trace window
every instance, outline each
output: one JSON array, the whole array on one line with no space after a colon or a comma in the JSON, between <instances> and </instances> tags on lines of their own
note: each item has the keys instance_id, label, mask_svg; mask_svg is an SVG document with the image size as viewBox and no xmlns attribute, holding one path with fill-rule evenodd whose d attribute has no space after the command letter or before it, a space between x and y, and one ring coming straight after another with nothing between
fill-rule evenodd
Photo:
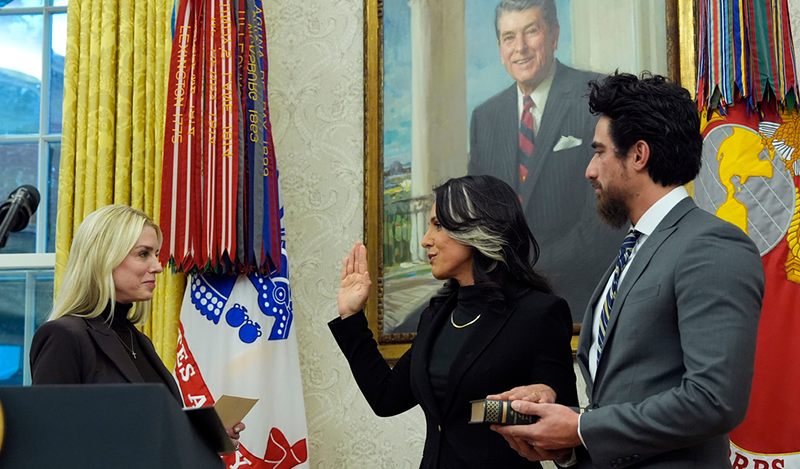
<instances>
[{"instance_id":1,"label":"window","mask_svg":"<svg viewBox=\"0 0 800 469\"><path fill-rule=\"evenodd\" d=\"M6 245L0 249L0 370L0 385L30 383L28 355L33 332L47 317L52 305L58 175L61 147L64 59L66 48L67 0L0 0L0 200L5 201L8 195L19 186L27 184L38 188L41 198L36 214L25 229L9 235Z\"/></svg>"}]
</instances>

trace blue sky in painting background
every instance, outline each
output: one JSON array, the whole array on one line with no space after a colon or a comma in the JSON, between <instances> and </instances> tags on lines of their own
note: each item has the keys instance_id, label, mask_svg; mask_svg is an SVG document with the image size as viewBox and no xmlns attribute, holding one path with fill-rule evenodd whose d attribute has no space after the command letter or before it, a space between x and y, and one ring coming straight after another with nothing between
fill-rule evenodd
<instances>
[{"instance_id":1,"label":"blue sky in painting background","mask_svg":"<svg viewBox=\"0 0 800 469\"><path fill-rule=\"evenodd\" d=\"M406 166L411 160L411 129L412 103L411 76L410 9L407 0L384 0L384 167L388 168L397 161ZM501 63L494 28L494 10L500 0L464 0L465 4L467 63L467 108L470 116L475 107L512 84L512 80ZM572 39L569 0L556 0L561 29L556 57L565 64L571 64Z\"/></svg>"}]
</instances>

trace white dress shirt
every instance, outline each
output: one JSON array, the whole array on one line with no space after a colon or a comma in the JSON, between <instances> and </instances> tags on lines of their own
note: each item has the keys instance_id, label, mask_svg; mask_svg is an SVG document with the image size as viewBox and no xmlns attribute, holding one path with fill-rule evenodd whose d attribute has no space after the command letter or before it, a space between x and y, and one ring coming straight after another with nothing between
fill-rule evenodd
<instances>
[{"instance_id":1,"label":"white dress shirt","mask_svg":"<svg viewBox=\"0 0 800 469\"><path fill-rule=\"evenodd\" d=\"M625 268L621 273L618 282L618 289L623 284L625 275L635 260L635 255L666 216L679 202L689 196L684 186L678 186L656 202L645 212L636 225L631 228L642 233L635 244ZM613 274L608 280L604 290L593 307L592 336L591 344L588 355L591 380L595 379L598 363L597 357L598 343L598 333L604 301L613 279ZM583 442L580 430L580 416L578 422L578 434Z\"/></svg>"}]
</instances>

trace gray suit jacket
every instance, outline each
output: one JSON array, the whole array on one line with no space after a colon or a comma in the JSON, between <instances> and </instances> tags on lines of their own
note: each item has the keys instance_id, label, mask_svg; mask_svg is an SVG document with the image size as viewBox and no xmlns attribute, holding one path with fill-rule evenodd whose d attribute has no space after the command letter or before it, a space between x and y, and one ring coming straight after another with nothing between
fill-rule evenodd
<instances>
[{"instance_id":1,"label":"gray suit jacket","mask_svg":"<svg viewBox=\"0 0 800 469\"><path fill-rule=\"evenodd\" d=\"M586 312L577 357L586 382L591 411L581 416L580 429L588 453L579 450L579 468L634 468L715 469L729 467L727 433L743 420L748 406L753 370L757 332L764 289L763 265L756 247L741 229L698 208L688 197L675 206L638 251L620 285L610 316L606 341L594 383L588 370L591 335L593 308L603 292L611 267L595 290Z\"/></svg>"},{"instance_id":2,"label":"gray suit jacket","mask_svg":"<svg viewBox=\"0 0 800 469\"><path fill-rule=\"evenodd\" d=\"M577 70L558 63L536 139L533 156L523 160L529 172L525 184L519 183L519 121L516 83L475 108L471 117L469 175L493 175L509 184L520 195L526 220L541 249L537 269L549 278L557 295L566 299L573 314L573 322L578 323L592 291L609 262L613 260L625 234L625 230L615 230L601 223L596 212L596 197L593 189L585 177L586 168L593 155L592 143L597 118L588 111L588 82L601 77L595 73ZM558 145L562 139L572 143Z\"/></svg>"}]
</instances>

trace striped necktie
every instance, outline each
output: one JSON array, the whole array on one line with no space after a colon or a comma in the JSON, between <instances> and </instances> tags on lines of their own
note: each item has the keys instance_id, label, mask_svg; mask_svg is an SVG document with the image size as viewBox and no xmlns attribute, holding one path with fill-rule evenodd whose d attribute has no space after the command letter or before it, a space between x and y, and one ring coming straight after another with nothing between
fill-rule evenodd
<instances>
[{"instance_id":1,"label":"striped necktie","mask_svg":"<svg viewBox=\"0 0 800 469\"><path fill-rule=\"evenodd\" d=\"M641 232L633 230L631 230L624 239L615 265L611 286L607 292L601 315L601 319L598 334L598 343L597 356L598 364L605 342L605 336L609 322L610 314L617 291L619 278L630 258L631 253Z\"/></svg>"},{"instance_id":2,"label":"striped necktie","mask_svg":"<svg viewBox=\"0 0 800 469\"><path fill-rule=\"evenodd\" d=\"M519 171L520 183L524 183L527 177L528 171L524 161L532 156L534 149L534 123L531 111L534 104L530 95L525 95L523 99L523 110L521 116L519 130L519 138L520 158Z\"/></svg>"}]
</instances>

